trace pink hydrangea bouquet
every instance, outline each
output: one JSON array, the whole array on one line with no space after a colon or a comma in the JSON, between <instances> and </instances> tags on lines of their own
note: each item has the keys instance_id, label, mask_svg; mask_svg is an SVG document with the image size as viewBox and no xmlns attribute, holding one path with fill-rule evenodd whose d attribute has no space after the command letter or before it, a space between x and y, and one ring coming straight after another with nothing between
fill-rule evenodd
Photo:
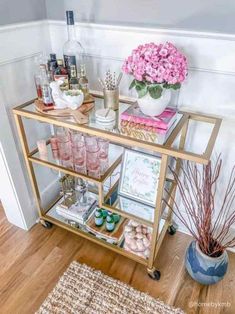
<instances>
[{"instance_id":1,"label":"pink hydrangea bouquet","mask_svg":"<svg viewBox=\"0 0 235 314\"><path fill-rule=\"evenodd\" d=\"M125 73L133 75L134 79L130 85L130 89L135 88L139 98L144 97L148 92L152 98L157 99L161 97L163 88L169 89L171 88L176 90L180 88L187 75L187 61L185 56L170 42L166 42L165 44L159 44L151 43L139 46L133 50L131 55L124 62L122 69Z\"/></svg>"}]
</instances>

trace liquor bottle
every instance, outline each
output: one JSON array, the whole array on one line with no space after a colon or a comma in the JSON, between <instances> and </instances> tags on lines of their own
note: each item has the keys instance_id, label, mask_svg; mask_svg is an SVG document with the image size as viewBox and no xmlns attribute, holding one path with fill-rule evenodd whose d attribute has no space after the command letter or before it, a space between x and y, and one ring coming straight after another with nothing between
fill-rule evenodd
<instances>
[{"instance_id":1,"label":"liquor bottle","mask_svg":"<svg viewBox=\"0 0 235 314\"><path fill-rule=\"evenodd\" d=\"M51 89L49 85L48 74L47 75L46 65L42 64L41 66L40 64L40 74L41 86L42 100L45 106L53 106L53 101L51 91Z\"/></svg>"},{"instance_id":2,"label":"liquor bottle","mask_svg":"<svg viewBox=\"0 0 235 314\"><path fill-rule=\"evenodd\" d=\"M68 75L68 70L66 68L65 66L64 68L63 61L62 59L58 59L57 62L57 68L55 70L54 75Z\"/></svg>"},{"instance_id":3,"label":"liquor bottle","mask_svg":"<svg viewBox=\"0 0 235 314\"><path fill-rule=\"evenodd\" d=\"M76 90L80 89L79 82L77 78L77 74L76 67L75 65L71 65L70 68L70 75L69 88L72 90Z\"/></svg>"},{"instance_id":4,"label":"liquor bottle","mask_svg":"<svg viewBox=\"0 0 235 314\"><path fill-rule=\"evenodd\" d=\"M82 45L76 39L76 35L74 21L74 15L73 11L66 11L67 24L68 38L63 47L64 60L65 66L68 70L70 76L70 69L71 65L75 65L77 69L79 68L82 63L83 65L83 57L84 51Z\"/></svg>"},{"instance_id":5,"label":"liquor bottle","mask_svg":"<svg viewBox=\"0 0 235 314\"><path fill-rule=\"evenodd\" d=\"M50 74L51 80L53 80L54 74L55 71L57 67L58 67L56 58L56 54L52 53L50 55L50 59L48 61L48 73Z\"/></svg>"},{"instance_id":6,"label":"liquor bottle","mask_svg":"<svg viewBox=\"0 0 235 314\"><path fill-rule=\"evenodd\" d=\"M84 95L84 100L87 100L89 97L89 93L88 80L86 76L86 69L84 63L82 66L81 64L80 70L81 70L80 74L79 85L80 85Z\"/></svg>"},{"instance_id":7,"label":"liquor bottle","mask_svg":"<svg viewBox=\"0 0 235 314\"><path fill-rule=\"evenodd\" d=\"M42 96L41 83L41 78L40 74L35 74L34 79L37 93L38 99L38 100L42 100Z\"/></svg>"},{"instance_id":8,"label":"liquor bottle","mask_svg":"<svg viewBox=\"0 0 235 314\"><path fill-rule=\"evenodd\" d=\"M63 82L64 83L60 86L61 90L68 90L69 88L68 73L67 69L63 66L63 61L62 59L58 59L57 61L57 65L58 65L54 72L54 79L55 81L62 80Z\"/></svg>"}]
</instances>

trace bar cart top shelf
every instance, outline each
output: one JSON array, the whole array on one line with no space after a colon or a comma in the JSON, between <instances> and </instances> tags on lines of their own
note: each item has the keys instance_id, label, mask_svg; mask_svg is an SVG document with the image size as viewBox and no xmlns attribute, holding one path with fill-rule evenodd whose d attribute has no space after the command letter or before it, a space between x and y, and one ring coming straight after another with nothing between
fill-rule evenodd
<instances>
[{"instance_id":1,"label":"bar cart top shelf","mask_svg":"<svg viewBox=\"0 0 235 314\"><path fill-rule=\"evenodd\" d=\"M153 143L145 141L125 135L120 134L117 130L103 130L95 121L94 109L89 116L89 123L86 125L80 125L75 122L72 117L70 118L61 118L40 113L35 109L34 100L32 100L12 109L16 115L51 124L68 128L107 139L116 144L141 148L146 149L161 154L192 161L199 163L206 164L209 162L212 151L219 131L222 120L220 118L208 115L193 113L191 112L179 111L177 123L171 134L163 145ZM192 120L204 123L208 123L212 125L212 130L203 153L197 153L186 150L181 150L173 147L173 145L183 129L190 120ZM121 96L119 106L119 115L136 101L132 98ZM95 99L95 109L103 108L102 93L93 91L92 95Z\"/></svg>"}]
</instances>

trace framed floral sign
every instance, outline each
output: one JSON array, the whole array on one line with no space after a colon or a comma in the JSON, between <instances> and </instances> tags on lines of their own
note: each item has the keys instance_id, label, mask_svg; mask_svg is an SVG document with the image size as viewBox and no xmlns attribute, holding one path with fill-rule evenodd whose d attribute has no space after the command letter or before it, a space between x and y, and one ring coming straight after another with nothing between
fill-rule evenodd
<instances>
[{"instance_id":1,"label":"framed floral sign","mask_svg":"<svg viewBox=\"0 0 235 314\"><path fill-rule=\"evenodd\" d=\"M154 207L141 203L137 202L132 199L126 197L120 196L119 197L119 206L121 210L127 213L129 213L134 214L134 215L146 220L149 221L153 222L154 220Z\"/></svg>"},{"instance_id":2,"label":"framed floral sign","mask_svg":"<svg viewBox=\"0 0 235 314\"><path fill-rule=\"evenodd\" d=\"M161 161L159 157L136 151L127 149L124 152L122 167L120 182L119 187L119 194L152 206L155 206L156 202L157 190L160 171Z\"/></svg>"}]
</instances>

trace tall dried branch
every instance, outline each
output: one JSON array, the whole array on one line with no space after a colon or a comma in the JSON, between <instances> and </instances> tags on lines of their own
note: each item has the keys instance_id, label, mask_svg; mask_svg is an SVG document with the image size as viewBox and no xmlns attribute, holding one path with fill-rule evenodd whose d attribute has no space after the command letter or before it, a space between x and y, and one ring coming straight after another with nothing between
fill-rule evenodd
<instances>
[{"instance_id":1,"label":"tall dried branch","mask_svg":"<svg viewBox=\"0 0 235 314\"><path fill-rule=\"evenodd\" d=\"M174 169L170 167L171 172L177 185L178 191L184 207L184 212L182 212L179 206L166 189L169 198L163 200L167 205L175 214L181 222L198 242L199 246L203 253L212 257L216 257L220 255L228 248L235 247L235 236L230 235L231 228L235 222L235 211L231 210L235 199L235 165L232 170L225 190L224 197L220 196L222 200L221 205L217 205L215 201L216 193L219 193L217 185L217 182L221 172L222 161L219 155L213 167L211 162L207 165L198 165L188 161L182 162L180 168L180 175L177 174Z\"/></svg>"}]
</instances>

